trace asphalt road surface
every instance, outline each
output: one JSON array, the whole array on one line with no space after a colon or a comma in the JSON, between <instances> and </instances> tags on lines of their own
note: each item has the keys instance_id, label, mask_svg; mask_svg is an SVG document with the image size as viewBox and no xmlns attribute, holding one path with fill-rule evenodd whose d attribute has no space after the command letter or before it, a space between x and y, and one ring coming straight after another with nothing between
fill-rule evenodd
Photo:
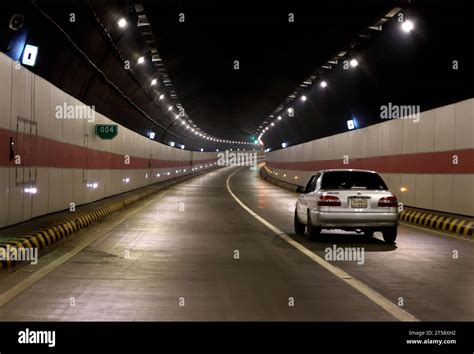
<instances>
[{"instance_id":1,"label":"asphalt road surface","mask_svg":"<svg viewBox=\"0 0 474 354\"><path fill-rule=\"evenodd\" d=\"M385 321L426 320L465 321L474 319L474 245L472 241L404 225L399 226L399 236L395 245L385 244L378 233L373 239L354 233L329 231L317 242L311 242L293 232L293 216L296 194L272 185L260 179L258 172L245 167L220 169L184 182L132 206L77 234L40 259L39 264L26 266L0 278L0 320L58 321L109 320L116 321L149 320L219 320ZM328 248L339 248L356 248L363 260L327 260Z\"/></svg>"}]
</instances>

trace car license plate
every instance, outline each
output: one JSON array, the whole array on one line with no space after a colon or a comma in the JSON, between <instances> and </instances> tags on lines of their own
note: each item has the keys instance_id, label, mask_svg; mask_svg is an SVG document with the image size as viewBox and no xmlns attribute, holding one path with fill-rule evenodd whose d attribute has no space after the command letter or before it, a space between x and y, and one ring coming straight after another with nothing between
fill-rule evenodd
<instances>
[{"instance_id":1,"label":"car license plate","mask_svg":"<svg viewBox=\"0 0 474 354\"><path fill-rule=\"evenodd\" d=\"M368 206L368 199L362 198L351 198L350 204L351 202L351 208L367 208Z\"/></svg>"}]
</instances>

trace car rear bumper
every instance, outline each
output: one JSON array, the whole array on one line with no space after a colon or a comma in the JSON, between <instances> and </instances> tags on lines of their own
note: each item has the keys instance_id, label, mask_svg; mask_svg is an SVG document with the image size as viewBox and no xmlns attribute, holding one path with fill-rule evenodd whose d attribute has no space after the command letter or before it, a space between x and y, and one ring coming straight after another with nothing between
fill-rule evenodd
<instances>
[{"instance_id":1,"label":"car rear bumper","mask_svg":"<svg viewBox=\"0 0 474 354\"><path fill-rule=\"evenodd\" d=\"M322 227L335 227L333 228L341 227L348 228L373 227L396 226L398 225L398 212L392 212L365 213L355 212L329 212L311 211L311 218L313 226Z\"/></svg>"}]
</instances>

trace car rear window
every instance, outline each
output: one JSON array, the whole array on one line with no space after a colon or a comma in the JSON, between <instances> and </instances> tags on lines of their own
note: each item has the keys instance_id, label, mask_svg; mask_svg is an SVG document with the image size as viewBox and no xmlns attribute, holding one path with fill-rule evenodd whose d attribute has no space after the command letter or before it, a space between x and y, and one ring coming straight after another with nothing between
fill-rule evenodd
<instances>
[{"instance_id":1,"label":"car rear window","mask_svg":"<svg viewBox=\"0 0 474 354\"><path fill-rule=\"evenodd\" d=\"M386 190L388 189L382 178L378 174L374 173L358 171L332 171L324 173L321 184L321 189L353 189L382 190Z\"/></svg>"}]
</instances>

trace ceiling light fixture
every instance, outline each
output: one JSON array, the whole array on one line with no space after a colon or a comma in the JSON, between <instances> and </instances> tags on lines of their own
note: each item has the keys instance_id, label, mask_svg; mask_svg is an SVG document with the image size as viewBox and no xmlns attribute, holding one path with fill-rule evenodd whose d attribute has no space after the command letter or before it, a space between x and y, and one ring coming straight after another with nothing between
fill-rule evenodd
<instances>
[{"instance_id":1,"label":"ceiling light fixture","mask_svg":"<svg viewBox=\"0 0 474 354\"><path fill-rule=\"evenodd\" d=\"M122 28L124 28L127 24L127 20L126 22L125 18L121 18L118 22L118 26Z\"/></svg>"},{"instance_id":2,"label":"ceiling light fixture","mask_svg":"<svg viewBox=\"0 0 474 354\"><path fill-rule=\"evenodd\" d=\"M414 26L413 22L409 20L405 20L401 25L402 30L407 33L413 30Z\"/></svg>"}]
</instances>

